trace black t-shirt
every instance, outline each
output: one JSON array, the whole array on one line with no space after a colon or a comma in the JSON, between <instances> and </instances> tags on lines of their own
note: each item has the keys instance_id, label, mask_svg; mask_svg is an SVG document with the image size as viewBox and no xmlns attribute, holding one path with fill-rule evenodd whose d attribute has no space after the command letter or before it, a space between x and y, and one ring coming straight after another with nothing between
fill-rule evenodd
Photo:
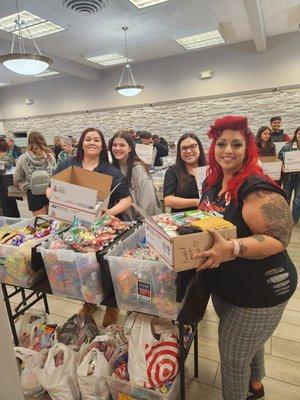
<instances>
[{"instance_id":1,"label":"black t-shirt","mask_svg":"<svg viewBox=\"0 0 300 400\"><path fill-rule=\"evenodd\" d=\"M271 307L282 303L290 298L295 290L297 285L297 273L294 265L285 250L274 255L265 258L261 260L251 260L243 258L237 258L231 261L221 263L219 268L203 271L211 286L212 290L217 296L230 304L241 307ZM225 219L233 223L237 228L237 237L240 238L251 236L253 234L243 219L242 214L243 200L252 192L260 190L264 190L272 192L277 192L284 196L284 192L280 189L273 186L262 178L257 176L254 176L247 179L241 187L238 194L238 202L235 206L234 200L225 202L225 196L218 197L221 187L221 181L207 192L203 193L201 200L203 207L218 207L218 211L222 213Z\"/></svg>"},{"instance_id":2,"label":"black t-shirt","mask_svg":"<svg viewBox=\"0 0 300 400\"><path fill-rule=\"evenodd\" d=\"M130 192L125 178L122 174L120 170L113 166L108 163L108 162L101 160L98 165L93 171L109 175L113 177L112 183L111 190L120 182L120 184L112 194L111 194L108 208L110 208L117 204L121 199L130 196ZM77 166L82 168L82 163L75 158L76 157L72 157L62 161L58 166L54 172L53 175L71 166Z\"/></svg>"},{"instance_id":3,"label":"black t-shirt","mask_svg":"<svg viewBox=\"0 0 300 400\"><path fill-rule=\"evenodd\" d=\"M178 170L176 165L169 167L165 175L164 181L163 192L163 197L172 195L183 198L190 199L199 198L199 194L197 185L196 180L194 176L190 174L188 174L186 181L182 189L180 183L180 178ZM171 212L185 211L194 209L195 208L175 209L171 209Z\"/></svg>"}]
</instances>

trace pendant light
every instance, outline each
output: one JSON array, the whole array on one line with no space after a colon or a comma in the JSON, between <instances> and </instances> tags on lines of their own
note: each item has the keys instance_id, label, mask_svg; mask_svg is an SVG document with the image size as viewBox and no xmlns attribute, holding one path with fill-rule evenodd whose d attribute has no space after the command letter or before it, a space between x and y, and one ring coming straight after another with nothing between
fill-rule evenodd
<instances>
[{"instance_id":1,"label":"pendant light","mask_svg":"<svg viewBox=\"0 0 300 400\"><path fill-rule=\"evenodd\" d=\"M121 77L118 86L116 87L116 91L121 95L129 97L137 95L143 90L144 86L136 84L131 68L128 57L127 44L127 34L128 27L122 27L122 28L124 32L125 42L125 46L126 64L123 69Z\"/></svg>"},{"instance_id":2,"label":"pendant light","mask_svg":"<svg viewBox=\"0 0 300 400\"><path fill-rule=\"evenodd\" d=\"M47 69L54 61L50 58L42 55L26 24L20 17L18 4L17 0L16 1L17 14L17 18L15 21L15 26L13 32L13 36L11 48L11 52L0 56L0 63L10 70L16 73L23 75L35 75L40 73ZM22 29L26 29L38 53L30 53L26 52L25 48L24 39L22 35ZM18 32L19 36L19 52L14 52L16 32Z\"/></svg>"}]
</instances>

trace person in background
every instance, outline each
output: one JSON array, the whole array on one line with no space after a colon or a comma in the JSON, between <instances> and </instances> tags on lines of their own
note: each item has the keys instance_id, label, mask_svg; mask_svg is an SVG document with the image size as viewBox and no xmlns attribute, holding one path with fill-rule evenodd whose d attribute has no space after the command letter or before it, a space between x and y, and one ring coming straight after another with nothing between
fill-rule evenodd
<instances>
[{"instance_id":1,"label":"person in background","mask_svg":"<svg viewBox=\"0 0 300 400\"><path fill-rule=\"evenodd\" d=\"M128 131L119 131L114 135L110 141L110 147L109 149L112 155L113 165L120 170L125 177L130 190L130 192L133 202L142 209L150 216L161 213L161 205L156 192L153 181L149 173L148 167L146 165L143 161L139 159L135 151L134 142L131 135ZM144 218L133 208L129 208L122 215L122 219L129 220L139 220Z\"/></svg>"},{"instance_id":2,"label":"person in background","mask_svg":"<svg viewBox=\"0 0 300 400\"><path fill-rule=\"evenodd\" d=\"M263 126L258 129L258 131L256 137L256 143L258 150L259 157L260 156L275 156L276 154L276 148L274 144L271 140L271 130L268 126Z\"/></svg>"},{"instance_id":3,"label":"person in background","mask_svg":"<svg viewBox=\"0 0 300 400\"><path fill-rule=\"evenodd\" d=\"M6 169L6 170L9 169L15 165L15 160L9 153L8 155L9 148L7 142L4 140L0 140L0 161L5 163Z\"/></svg>"},{"instance_id":4,"label":"person in background","mask_svg":"<svg viewBox=\"0 0 300 400\"><path fill-rule=\"evenodd\" d=\"M69 137L64 137L62 138L61 139L61 145L63 149L58 155L57 160L57 165L59 165L63 160L68 158L70 157L74 157L76 154L76 149L73 147L72 146L73 143L71 138Z\"/></svg>"},{"instance_id":5,"label":"person in background","mask_svg":"<svg viewBox=\"0 0 300 400\"><path fill-rule=\"evenodd\" d=\"M293 191L294 195L292 209L292 214L294 225L298 223L300 216L300 171L294 172L284 172L284 166L283 169L283 179L282 177L283 184L283 188L287 193L289 204L291 201ZM300 126L295 130L294 135L292 140L286 144L284 146L279 152L278 157L284 164L284 157L286 152L295 151L300 151Z\"/></svg>"},{"instance_id":6,"label":"person in background","mask_svg":"<svg viewBox=\"0 0 300 400\"><path fill-rule=\"evenodd\" d=\"M77 137L74 137L70 135L68 135L68 138L70 138L72 142L72 145L74 149L77 149L78 145L78 141Z\"/></svg>"},{"instance_id":7,"label":"person in background","mask_svg":"<svg viewBox=\"0 0 300 400\"><path fill-rule=\"evenodd\" d=\"M3 215L7 217L19 218L20 216L16 199L8 196L7 193L8 186L12 183L10 180L13 175L4 175L5 172L15 165L15 160L7 153L8 149L8 145L4 137L3 141L0 138L0 162L4 162L4 169L0 168L0 203L2 210Z\"/></svg>"},{"instance_id":8,"label":"person in background","mask_svg":"<svg viewBox=\"0 0 300 400\"><path fill-rule=\"evenodd\" d=\"M163 191L164 203L166 207L171 207L171 212L184 211L195 209L197 209L200 201L197 183L197 172L198 167L206 165L205 155L201 141L194 133L186 133L180 137L177 146L176 164L168 168L164 180L164 186Z\"/></svg>"},{"instance_id":9,"label":"person in background","mask_svg":"<svg viewBox=\"0 0 300 400\"><path fill-rule=\"evenodd\" d=\"M257 400L265 398L262 379L265 375L264 366L264 344L274 332L279 323L288 301L297 287L297 272L286 251L292 232L292 220L290 210L283 191L272 179L265 175L258 163L258 156L254 136L248 127L247 118L242 116L229 116L215 120L208 133L211 143L209 151L209 164L200 205L203 210L218 210L225 219L233 223L237 229L237 239L227 240L214 230L209 230L213 240L213 246L208 250L195 255L195 267L199 256L207 260L199 266L202 275L212 292L213 305L220 319L218 328L222 383L222 399L227 400Z\"/></svg>"},{"instance_id":10,"label":"person in background","mask_svg":"<svg viewBox=\"0 0 300 400\"><path fill-rule=\"evenodd\" d=\"M168 156L168 145L164 138L159 138L159 136L157 135L153 135L152 138L152 140L154 148L156 148L157 151L154 163L154 166L161 166L163 165L163 161L162 158Z\"/></svg>"},{"instance_id":11,"label":"person in background","mask_svg":"<svg viewBox=\"0 0 300 400\"><path fill-rule=\"evenodd\" d=\"M19 146L15 145L14 140L12 137L8 137L10 138L7 138L8 150L8 154L10 155L16 160L21 156L22 152Z\"/></svg>"},{"instance_id":12,"label":"person in background","mask_svg":"<svg viewBox=\"0 0 300 400\"><path fill-rule=\"evenodd\" d=\"M20 189L20 188L26 190L28 206L34 216L43 214L44 215L48 214L48 207L49 201L45 194L41 195L36 195L32 194L30 186L31 177L35 171L46 171L50 177L51 176L56 166L55 156L54 155L47 145L43 135L38 132L31 132L28 137L28 147L26 152L20 156L20 157L17 161L16 170L13 176L15 186Z\"/></svg>"},{"instance_id":13,"label":"person in background","mask_svg":"<svg viewBox=\"0 0 300 400\"><path fill-rule=\"evenodd\" d=\"M273 143L278 142L286 142L290 141L290 139L288 135L287 136L281 128L281 117L279 116L275 116L271 118L270 117L271 136L271 140Z\"/></svg>"},{"instance_id":14,"label":"person in background","mask_svg":"<svg viewBox=\"0 0 300 400\"><path fill-rule=\"evenodd\" d=\"M63 151L61 140L60 136L54 136L53 140L54 144L53 150L55 157L56 161L57 161L59 153L62 151Z\"/></svg>"},{"instance_id":15,"label":"person in background","mask_svg":"<svg viewBox=\"0 0 300 400\"><path fill-rule=\"evenodd\" d=\"M176 155L176 146L175 142L172 141L168 143L169 151L169 156L175 157Z\"/></svg>"},{"instance_id":16,"label":"person in background","mask_svg":"<svg viewBox=\"0 0 300 400\"><path fill-rule=\"evenodd\" d=\"M75 166L83 168L90 171L93 171L112 176L112 183L111 190L116 188L110 197L107 213L114 216L119 216L127 210L131 206L132 202L129 189L125 178L119 169L109 164L108 159L108 152L103 133L97 129L92 127L84 130L80 137L78 144L76 156L68 158L62 161L55 170L54 174L58 173L71 166ZM118 315L118 309L111 307L107 307L103 320L103 326L107 326L116 323ZM96 308L96 304L84 303L84 305L80 311L81 314L86 315L92 315ZM49 198L51 195L50 188L47 193Z\"/></svg>"}]
</instances>

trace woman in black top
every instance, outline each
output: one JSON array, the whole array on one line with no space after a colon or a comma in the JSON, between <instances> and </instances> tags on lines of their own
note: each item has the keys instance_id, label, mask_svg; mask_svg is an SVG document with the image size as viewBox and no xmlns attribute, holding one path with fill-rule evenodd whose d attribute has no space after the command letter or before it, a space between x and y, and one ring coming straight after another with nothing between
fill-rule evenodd
<instances>
[{"instance_id":1,"label":"woman in black top","mask_svg":"<svg viewBox=\"0 0 300 400\"><path fill-rule=\"evenodd\" d=\"M54 174L59 172L71 166L78 166L88 170L97 172L109 175L113 177L111 190L118 186L114 191L110 197L108 209L108 214L116 216L126 211L131 205L132 201L131 202L130 192L125 178L117 168L109 164L108 159L108 152L104 137L100 130L93 128L87 128L82 134L79 140L77 151L77 156L63 160L56 169ZM107 307L103 320L103 326L107 326L116 323L118 314L118 309L111 307ZM88 303L85 303L83 307L80 311L81 314L90 315L94 312L96 305Z\"/></svg>"},{"instance_id":2,"label":"woman in black top","mask_svg":"<svg viewBox=\"0 0 300 400\"><path fill-rule=\"evenodd\" d=\"M276 154L276 148L274 143L272 143L271 138L271 129L267 126L263 126L259 128L259 129L256 136L256 142L259 156L275 156Z\"/></svg>"},{"instance_id":3,"label":"woman in black top","mask_svg":"<svg viewBox=\"0 0 300 400\"><path fill-rule=\"evenodd\" d=\"M177 147L176 161L174 166L169 167L164 178L164 185L163 189L164 203L166 207L171 207L172 212L189 210L197 208L199 204L199 194L196 180L197 178L197 168L206 164L205 160L205 156L202 144L198 137L192 133L187 133L182 135L178 142Z\"/></svg>"},{"instance_id":4,"label":"woman in black top","mask_svg":"<svg viewBox=\"0 0 300 400\"><path fill-rule=\"evenodd\" d=\"M219 346L221 359L222 391L224 400L264 399L264 391L261 381L264 376L264 358L263 345L276 329L288 300L296 289L297 283L296 269L285 250L289 242L292 230L292 218L284 193L271 179L264 175L257 163L257 150L253 135L247 126L247 117L229 116L217 120L208 133L212 141L209 153L209 166L201 200L201 208L209 210L217 209L237 227L237 240L225 240L216 231L210 230L214 240L214 247L198 255L207 259L200 268L212 290L212 297L214 306L220 319L219 328Z\"/></svg>"}]
</instances>

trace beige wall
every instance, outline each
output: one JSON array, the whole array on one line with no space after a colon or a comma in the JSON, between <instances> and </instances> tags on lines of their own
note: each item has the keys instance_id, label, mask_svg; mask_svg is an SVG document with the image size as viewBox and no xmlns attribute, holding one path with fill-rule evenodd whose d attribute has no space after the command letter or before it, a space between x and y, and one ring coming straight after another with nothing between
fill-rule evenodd
<instances>
[{"instance_id":1,"label":"beige wall","mask_svg":"<svg viewBox=\"0 0 300 400\"><path fill-rule=\"evenodd\" d=\"M41 82L19 85L0 89L0 107L3 118L27 117L39 115L82 110L100 109L111 107L127 106L199 97L216 96L252 90L256 91L269 88L294 86L300 84L300 58L299 54L300 42L299 32L268 39L268 52L257 54L253 42L247 42L234 45L217 47L137 64L133 66L136 81L145 85L145 89L141 95L131 98L126 98L117 94L114 89L119 79L122 67L103 71L103 80L94 82L69 76L45 80ZM213 68L214 78L207 80L199 80L199 71ZM25 98L32 98L34 102L30 107L25 104Z\"/></svg>"}]
</instances>

